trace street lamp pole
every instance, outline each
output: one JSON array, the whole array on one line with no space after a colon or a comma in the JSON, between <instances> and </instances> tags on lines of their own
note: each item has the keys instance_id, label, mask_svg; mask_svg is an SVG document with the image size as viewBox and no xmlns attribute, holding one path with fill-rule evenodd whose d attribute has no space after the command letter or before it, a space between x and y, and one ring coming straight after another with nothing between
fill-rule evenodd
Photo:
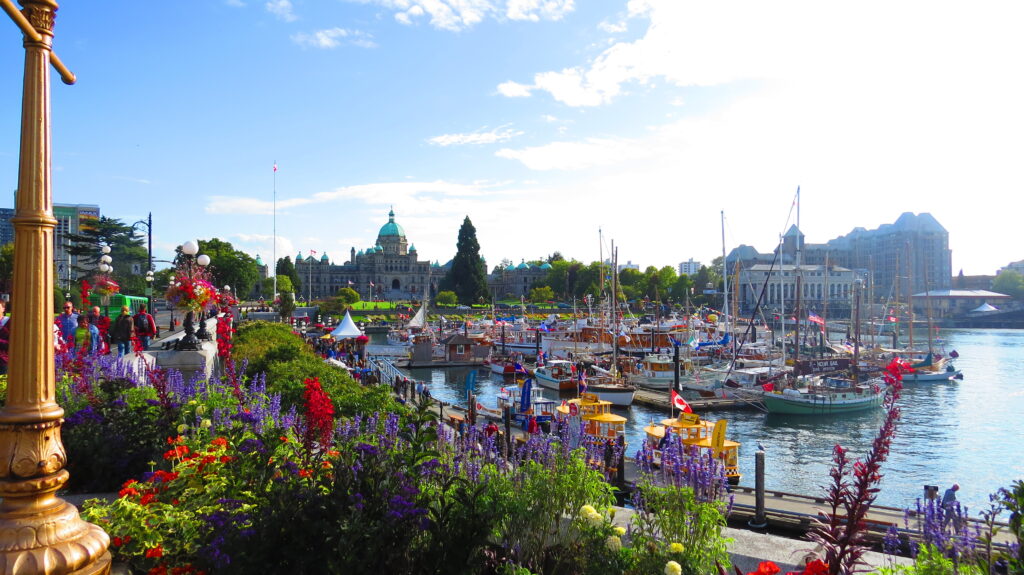
<instances>
[{"instance_id":1,"label":"street lamp pole","mask_svg":"<svg viewBox=\"0 0 1024 575\"><path fill-rule=\"evenodd\" d=\"M152 299L153 300L151 278L153 267L152 234L152 213L149 212L147 219L135 222L132 226L133 228L140 224L146 226L147 230L147 280L148 284L146 296L147 296L147 309L149 313L153 313Z\"/></svg>"},{"instance_id":2,"label":"street lamp pole","mask_svg":"<svg viewBox=\"0 0 1024 575\"><path fill-rule=\"evenodd\" d=\"M67 454L61 438L64 411L56 401L55 362L52 331L54 274L53 257L53 236L57 221L53 214L51 160L50 65L57 67L66 83L74 83L74 77L51 52L57 3L52 0L19 0L24 10L18 11L9 0L3 0L2 6L23 32L25 51L18 181L14 216L10 219L15 232L14 266L12 292L17 295L17 322L13 325L9 342L10 366L6 400L0 411L0 445L4 463L0 468L0 547L0 571L7 573L46 573L105 574L110 572L109 537L100 527L81 520L77 508L55 495L68 480Z\"/></svg>"}]
</instances>

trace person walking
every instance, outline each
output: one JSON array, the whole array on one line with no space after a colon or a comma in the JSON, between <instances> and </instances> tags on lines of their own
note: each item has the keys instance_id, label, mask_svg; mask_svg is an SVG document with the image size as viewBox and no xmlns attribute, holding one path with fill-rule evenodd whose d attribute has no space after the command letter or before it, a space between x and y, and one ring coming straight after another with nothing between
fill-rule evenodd
<instances>
[{"instance_id":1,"label":"person walking","mask_svg":"<svg viewBox=\"0 0 1024 575\"><path fill-rule=\"evenodd\" d=\"M8 370L8 359L10 332L10 318L6 316L6 303L0 299L0 374L7 374Z\"/></svg>"},{"instance_id":2,"label":"person walking","mask_svg":"<svg viewBox=\"0 0 1024 575\"><path fill-rule=\"evenodd\" d=\"M78 325L75 330L72 338L73 348L79 355L95 355L100 347L100 336L98 328L90 323L87 315L78 315Z\"/></svg>"},{"instance_id":3,"label":"person walking","mask_svg":"<svg viewBox=\"0 0 1024 575\"><path fill-rule=\"evenodd\" d=\"M110 318L102 314L100 306L93 306L88 316L90 324L96 327L99 332L100 336L98 347L98 353L105 355L110 352L109 343L110 342L109 331L111 324Z\"/></svg>"},{"instance_id":4,"label":"person walking","mask_svg":"<svg viewBox=\"0 0 1024 575\"><path fill-rule=\"evenodd\" d=\"M135 334L133 317L131 315L129 306L122 306L120 315L114 321L110 330L110 335L111 343L116 343L117 347L117 353L119 358L132 351L132 338Z\"/></svg>"},{"instance_id":5,"label":"person walking","mask_svg":"<svg viewBox=\"0 0 1024 575\"><path fill-rule=\"evenodd\" d=\"M155 322L152 316L148 312L145 305L139 307L139 312L134 317L134 326L135 332L141 344L142 351L148 349L151 339L157 332Z\"/></svg>"},{"instance_id":6,"label":"person walking","mask_svg":"<svg viewBox=\"0 0 1024 575\"><path fill-rule=\"evenodd\" d=\"M59 328L62 342L65 347L75 347L74 339L75 331L78 326L78 315L74 311L74 307L71 301L64 302L62 313L57 316L57 324Z\"/></svg>"},{"instance_id":7,"label":"person walking","mask_svg":"<svg viewBox=\"0 0 1024 575\"><path fill-rule=\"evenodd\" d=\"M945 491L941 502L941 506L943 510L943 520L942 527L944 531L950 521L953 522L955 531L959 532L961 526L960 507L955 493L959 490L959 485L955 482L950 488Z\"/></svg>"}]
</instances>

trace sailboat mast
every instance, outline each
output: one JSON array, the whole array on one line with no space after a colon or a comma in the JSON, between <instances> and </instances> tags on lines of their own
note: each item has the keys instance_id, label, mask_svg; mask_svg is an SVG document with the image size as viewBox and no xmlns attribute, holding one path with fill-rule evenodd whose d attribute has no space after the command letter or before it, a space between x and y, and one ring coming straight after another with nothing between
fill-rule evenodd
<instances>
[{"instance_id":1,"label":"sailboat mast","mask_svg":"<svg viewBox=\"0 0 1024 575\"><path fill-rule=\"evenodd\" d=\"M725 325L725 330L728 334L729 302L729 284L728 280L729 272L727 264L724 222L724 210L721 211L721 231L722 243L723 265L723 308L722 312Z\"/></svg>"},{"instance_id":2,"label":"sailboat mast","mask_svg":"<svg viewBox=\"0 0 1024 575\"><path fill-rule=\"evenodd\" d=\"M781 323L782 339L782 362L783 368L786 364L786 346L785 313L785 292L784 288L786 284L784 270L783 247L783 237L780 233L779 240L779 259L783 262L780 266L779 283L779 292L780 308L779 318Z\"/></svg>"},{"instance_id":3,"label":"sailboat mast","mask_svg":"<svg viewBox=\"0 0 1024 575\"><path fill-rule=\"evenodd\" d=\"M796 277L795 285L796 291L795 316L796 320L795 335L794 367L796 367L799 360L801 327L801 303L802 281L801 259L800 204L800 189L798 185L796 197L797 211L796 226L797 230L796 239L795 267Z\"/></svg>"}]
</instances>

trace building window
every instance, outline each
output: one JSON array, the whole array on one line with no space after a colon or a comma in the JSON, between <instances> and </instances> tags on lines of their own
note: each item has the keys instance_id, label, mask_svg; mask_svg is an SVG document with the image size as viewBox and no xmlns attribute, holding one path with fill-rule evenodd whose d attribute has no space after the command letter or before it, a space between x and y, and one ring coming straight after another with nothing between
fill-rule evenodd
<instances>
[{"instance_id":1,"label":"building window","mask_svg":"<svg viewBox=\"0 0 1024 575\"><path fill-rule=\"evenodd\" d=\"M456 354L459 355L463 355L465 352L464 345L461 344L456 346Z\"/></svg>"}]
</instances>

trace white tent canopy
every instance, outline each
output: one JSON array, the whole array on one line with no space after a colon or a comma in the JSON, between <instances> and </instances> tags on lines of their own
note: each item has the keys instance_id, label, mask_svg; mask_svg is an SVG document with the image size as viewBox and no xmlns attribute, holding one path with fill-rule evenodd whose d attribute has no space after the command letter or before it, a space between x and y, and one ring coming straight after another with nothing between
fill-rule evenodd
<instances>
[{"instance_id":1,"label":"white tent canopy","mask_svg":"<svg viewBox=\"0 0 1024 575\"><path fill-rule=\"evenodd\" d=\"M991 305L986 302L974 309L969 312L972 313L982 313L987 312L998 311L998 308Z\"/></svg>"},{"instance_id":2,"label":"white tent canopy","mask_svg":"<svg viewBox=\"0 0 1024 575\"><path fill-rule=\"evenodd\" d=\"M354 338L363 334L351 318L349 312L346 311L344 318L338 327L332 331L330 335L336 340Z\"/></svg>"}]
</instances>

